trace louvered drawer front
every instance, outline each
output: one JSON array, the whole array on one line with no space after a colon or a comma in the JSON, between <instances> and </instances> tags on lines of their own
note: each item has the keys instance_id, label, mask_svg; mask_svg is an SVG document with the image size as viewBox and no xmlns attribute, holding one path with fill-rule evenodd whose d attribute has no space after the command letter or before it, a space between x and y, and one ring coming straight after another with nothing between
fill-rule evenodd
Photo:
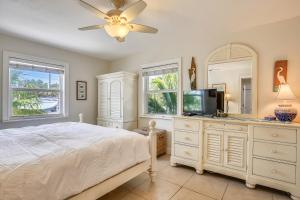
<instances>
[{"instance_id":1,"label":"louvered drawer front","mask_svg":"<svg viewBox=\"0 0 300 200\"><path fill-rule=\"evenodd\" d=\"M181 157L187 159L194 160L198 160L198 148L196 147L185 146L185 145L176 144L174 145L175 147L175 156Z\"/></svg>"},{"instance_id":2,"label":"louvered drawer front","mask_svg":"<svg viewBox=\"0 0 300 200\"><path fill-rule=\"evenodd\" d=\"M185 143L187 144L194 145L198 146L199 142L199 135L195 133L185 132L180 131L176 131L174 132L175 138L175 142Z\"/></svg>"},{"instance_id":3,"label":"louvered drawer front","mask_svg":"<svg viewBox=\"0 0 300 200\"><path fill-rule=\"evenodd\" d=\"M276 162L260 159L253 158L253 174L265 177L272 179L283 181L290 183L295 183L296 171L296 167L293 165Z\"/></svg>"},{"instance_id":4,"label":"louvered drawer front","mask_svg":"<svg viewBox=\"0 0 300 200\"><path fill-rule=\"evenodd\" d=\"M213 131L207 132L206 130L205 135L206 145L207 145L205 149L206 150L205 154L205 158L208 163L221 164L222 158L222 131Z\"/></svg>"},{"instance_id":5,"label":"louvered drawer front","mask_svg":"<svg viewBox=\"0 0 300 200\"><path fill-rule=\"evenodd\" d=\"M226 126L222 123L218 123L208 122L210 123L205 123L205 128L208 129L224 129L225 127Z\"/></svg>"},{"instance_id":6,"label":"louvered drawer front","mask_svg":"<svg viewBox=\"0 0 300 200\"><path fill-rule=\"evenodd\" d=\"M275 144L260 142L254 142L253 149L253 153L254 155L263 157L270 158L287 161L294 162L296 162L296 147L292 146L283 145Z\"/></svg>"},{"instance_id":7,"label":"louvered drawer front","mask_svg":"<svg viewBox=\"0 0 300 200\"><path fill-rule=\"evenodd\" d=\"M248 126L243 125L231 124L225 124L225 130L239 131L244 132L248 132Z\"/></svg>"},{"instance_id":8,"label":"louvered drawer front","mask_svg":"<svg viewBox=\"0 0 300 200\"><path fill-rule=\"evenodd\" d=\"M179 119L175 119L174 121L174 125L175 129L182 130L192 131L197 132L199 131L200 122L197 120L189 120Z\"/></svg>"},{"instance_id":9,"label":"louvered drawer front","mask_svg":"<svg viewBox=\"0 0 300 200\"><path fill-rule=\"evenodd\" d=\"M246 170L245 166L246 156L245 152L246 146L246 141L247 137L246 134L241 134L228 132L224 132L224 166L231 168L242 170Z\"/></svg>"},{"instance_id":10,"label":"louvered drawer front","mask_svg":"<svg viewBox=\"0 0 300 200\"><path fill-rule=\"evenodd\" d=\"M254 139L259 139L273 141L291 143L296 143L296 133L297 133L296 129L285 129L281 128L265 127L254 127Z\"/></svg>"}]
</instances>

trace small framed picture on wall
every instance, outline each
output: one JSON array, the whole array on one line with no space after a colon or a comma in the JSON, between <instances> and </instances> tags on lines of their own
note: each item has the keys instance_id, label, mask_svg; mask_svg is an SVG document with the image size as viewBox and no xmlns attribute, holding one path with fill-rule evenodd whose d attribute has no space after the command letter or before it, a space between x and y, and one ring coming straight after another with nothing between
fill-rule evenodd
<instances>
[{"instance_id":1,"label":"small framed picture on wall","mask_svg":"<svg viewBox=\"0 0 300 200\"><path fill-rule=\"evenodd\" d=\"M216 84L212 84L212 89L217 89L217 91L220 91L226 93L226 83L220 83Z\"/></svg>"},{"instance_id":2,"label":"small framed picture on wall","mask_svg":"<svg viewBox=\"0 0 300 200\"><path fill-rule=\"evenodd\" d=\"M76 100L87 100L87 82L85 81L76 81Z\"/></svg>"}]
</instances>

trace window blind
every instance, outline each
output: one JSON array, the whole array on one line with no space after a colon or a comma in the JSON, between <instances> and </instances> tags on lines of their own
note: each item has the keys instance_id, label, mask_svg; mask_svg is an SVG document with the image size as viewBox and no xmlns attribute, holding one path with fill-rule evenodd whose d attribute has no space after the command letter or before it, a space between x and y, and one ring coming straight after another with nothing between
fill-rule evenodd
<instances>
[{"instance_id":1,"label":"window blind","mask_svg":"<svg viewBox=\"0 0 300 200\"><path fill-rule=\"evenodd\" d=\"M64 74L64 67L59 65L54 65L52 64L39 62L28 60L16 58L12 58L12 56L9 60L9 68L19 69L23 70L34 71L44 72L56 74Z\"/></svg>"},{"instance_id":2,"label":"window blind","mask_svg":"<svg viewBox=\"0 0 300 200\"><path fill-rule=\"evenodd\" d=\"M178 72L178 64L176 63L177 64L173 63L175 64L171 64L165 65L157 66L145 68L142 69L142 76L145 77L161 75L170 73L174 73Z\"/></svg>"}]
</instances>

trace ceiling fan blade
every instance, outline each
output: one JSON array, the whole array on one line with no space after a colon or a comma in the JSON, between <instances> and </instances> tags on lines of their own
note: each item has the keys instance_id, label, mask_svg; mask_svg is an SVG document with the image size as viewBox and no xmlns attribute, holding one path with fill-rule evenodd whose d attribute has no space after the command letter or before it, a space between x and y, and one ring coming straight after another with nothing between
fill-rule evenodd
<instances>
[{"instance_id":1,"label":"ceiling fan blade","mask_svg":"<svg viewBox=\"0 0 300 200\"><path fill-rule=\"evenodd\" d=\"M103 12L93 6L86 2L82 0L79 0L81 6L82 6L90 11L92 11L97 16L102 19L109 19L109 16Z\"/></svg>"},{"instance_id":2,"label":"ceiling fan blade","mask_svg":"<svg viewBox=\"0 0 300 200\"><path fill-rule=\"evenodd\" d=\"M131 31L135 32L150 33L157 33L158 31L158 29L148 26L144 25L136 24L129 24L130 30Z\"/></svg>"},{"instance_id":3,"label":"ceiling fan blade","mask_svg":"<svg viewBox=\"0 0 300 200\"><path fill-rule=\"evenodd\" d=\"M82 31L93 30L100 29L104 28L104 25L91 25L93 26L82 27L78 29Z\"/></svg>"},{"instance_id":4,"label":"ceiling fan blade","mask_svg":"<svg viewBox=\"0 0 300 200\"><path fill-rule=\"evenodd\" d=\"M139 0L139 1L133 4L122 12L120 16L121 17L122 17L127 19L127 22L130 22L131 21L146 8L147 4L142 0Z\"/></svg>"}]
</instances>

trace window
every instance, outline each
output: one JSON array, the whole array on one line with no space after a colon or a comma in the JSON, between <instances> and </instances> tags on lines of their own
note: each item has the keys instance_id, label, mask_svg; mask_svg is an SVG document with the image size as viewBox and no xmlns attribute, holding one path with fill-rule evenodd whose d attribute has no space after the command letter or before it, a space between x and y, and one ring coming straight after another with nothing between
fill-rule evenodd
<instances>
[{"instance_id":1,"label":"window","mask_svg":"<svg viewBox=\"0 0 300 200\"><path fill-rule=\"evenodd\" d=\"M177 115L180 111L180 103L181 97L180 88L180 59L174 60L158 64L147 66L143 68L141 73L143 84L143 115Z\"/></svg>"},{"instance_id":2,"label":"window","mask_svg":"<svg viewBox=\"0 0 300 200\"><path fill-rule=\"evenodd\" d=\"M67 115L66 100L66 75L68 72L67 65L62 63L52 62L47 60L20 55L17 55L13 53L5 52L5 60L4 74L7 78L4 79L3 88L5 100L3 102L3 120L13 120L31 118L63 117Z\"/></svg>"}]
</instances>

